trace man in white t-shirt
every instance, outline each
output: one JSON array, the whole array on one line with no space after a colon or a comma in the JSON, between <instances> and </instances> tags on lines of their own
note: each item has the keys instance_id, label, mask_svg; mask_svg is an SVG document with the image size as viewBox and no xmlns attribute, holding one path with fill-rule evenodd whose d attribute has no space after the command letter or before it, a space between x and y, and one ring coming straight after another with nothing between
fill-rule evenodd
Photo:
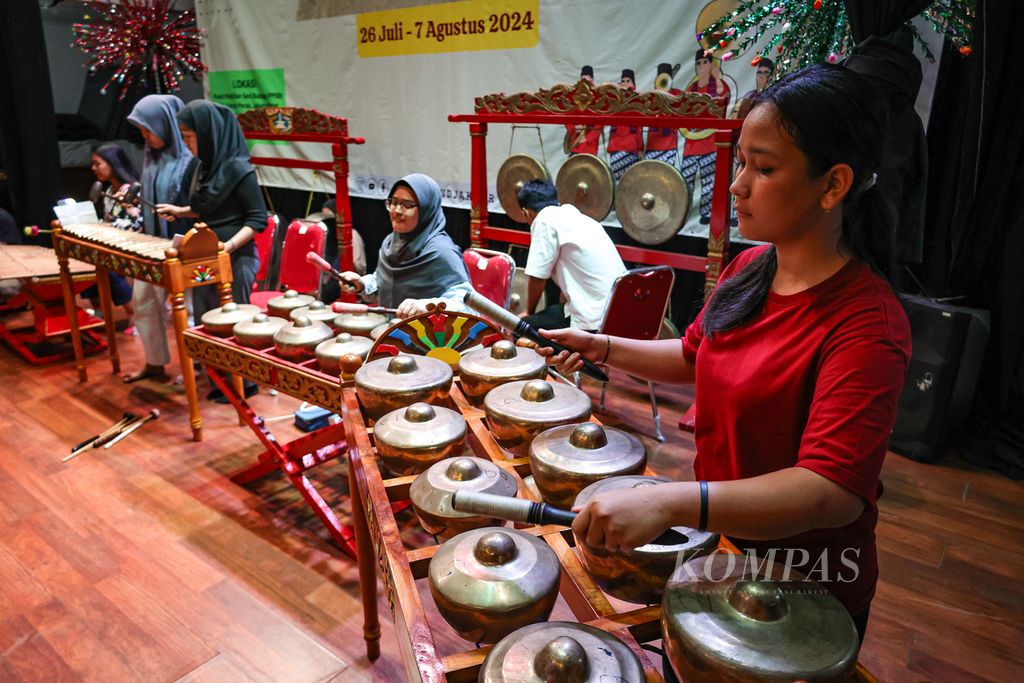
<instances>
[{"instance_id":1,"label":"man in white t-shirt","mask_svg":"<svg viewBox=\"0 0 1024 683\"><path fill-rule=\"evenodd\" d=\"M618 252L602 225L581 213L573 204L559 205L557 191L551 181L533 180L524 184L518 195L518 202L531 224L531 240L525 273L529 277L526 320L536 327L550 329L570 327L593 331L599 327L615 279L626 271ZM540 312L535 311L539 299L549 279L553 279L561 290L565 304L555 304Z\"/></svg>"}]
</instances>

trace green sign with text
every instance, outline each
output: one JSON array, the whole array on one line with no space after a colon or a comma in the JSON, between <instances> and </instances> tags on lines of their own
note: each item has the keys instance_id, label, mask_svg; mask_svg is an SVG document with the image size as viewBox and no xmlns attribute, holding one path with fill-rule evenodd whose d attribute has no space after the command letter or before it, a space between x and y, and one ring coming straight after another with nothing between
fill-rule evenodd
<instances>
[{"instance_id":1,"label":"green sign with text","mask_svg":"<svg viewBox=\"0 0 1024 683\"><path fill-rule=\"evenodd\" d=\"M255 108L271 106L285 106L285 79L283 67L273 69L254 69L223 71L212 71L208 73L211 100L222 104L230 108L237 114Z\"/></svg>"}]
</instances>

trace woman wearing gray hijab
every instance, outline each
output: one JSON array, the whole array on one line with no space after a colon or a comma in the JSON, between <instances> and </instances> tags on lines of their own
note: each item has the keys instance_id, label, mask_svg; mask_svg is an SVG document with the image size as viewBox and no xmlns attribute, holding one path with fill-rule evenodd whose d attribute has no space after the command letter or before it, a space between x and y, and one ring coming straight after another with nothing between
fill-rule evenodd
<instances>
[{"instance_id":1,"label":"woman wearing gray hijab","mask_svg":"<svg viewBox=\"0 0 1024 683\"><path fill-rule=\"evenodd\" d=\"M385 238L381 247L376 272L361 276L351 271L340 274L350 288L360 294L365 300L377 300L382 307L397 308L396 317L403 318L426 312L426 305L444 300L448 310L464 310L463 298L472 288L461 251L445 230L446 222L442 208L440 190L436 182L426 175L415 173L406 176L394 184L386 204L394 231Z\"/></svg>"},{"instance_id":2,"label":"woman wearing gray hijab","mask_svg":"<svg viewBox=\"0 0 1024 683\"><path fill-rule=\"evenodd\" d=\"M148 203L143 203L143 230L146 234L169 238L176 232L185 232L192 226L189 220L171 224L148 207L160 203L188 203L188 170L193 157L182 138L175 116L185 105L178 97L171 95L148 95L138 102L128 117L128 121L138 127L146 143L141 183L141 195ZM145 378L168 379L163 366L170 362L166 317L166 292L163 288L141 280L134 280L133 299L135 303L135 324L144 347L145 365L140 371L122 376L126 383L138 381Z\"/></svg>"}]
</instances>

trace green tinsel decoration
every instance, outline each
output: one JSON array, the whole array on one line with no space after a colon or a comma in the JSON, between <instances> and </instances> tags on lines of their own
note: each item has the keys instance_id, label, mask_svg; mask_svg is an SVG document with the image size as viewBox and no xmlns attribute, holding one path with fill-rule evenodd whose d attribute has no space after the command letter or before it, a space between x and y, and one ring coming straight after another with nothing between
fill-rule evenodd
<instances>
[{"instance_id":1,"label":"green tinsel decoration","mask_svg":"<svg viewBox=\"0 0 1024 683\"><path fill-rule=\"evenodd\" d=\"M766 39L760 51L751 61L752 66L762 57L771 58L776 65L775 76L815 63L827 62L834 63L844 58L854 45L845 6L842 0L743 0L734 10L709 25L697 37L724 61L731 61L746 52L748 48ZM970 54L976 0L937 0L921 14L931 22L935 31L946 34L965 56ZM907 22L914 39L931 62L935 58L915 26Z\"/></svg>"}]
</instances>

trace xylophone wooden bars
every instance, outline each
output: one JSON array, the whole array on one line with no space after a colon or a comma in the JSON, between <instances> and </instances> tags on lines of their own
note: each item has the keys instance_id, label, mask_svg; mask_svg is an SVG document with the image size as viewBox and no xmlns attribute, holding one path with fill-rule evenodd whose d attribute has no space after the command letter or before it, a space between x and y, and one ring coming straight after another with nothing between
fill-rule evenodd
<instances>
[{"instance_id":1,"label":"xylophone wooden bars","mask_svg":"<svg viewBox=\"0 0 1024 683\"><path fill-rule=\"evenodd\" d=\"M171 240L120 230L105 224L82 224L63 227L55 223L52 236L59 263L65 303L70 318L75 307L67 261L71 258L96 265L98 288L105 321L113 373L120 373L120 360L116 341L113 306L107 273L111 271L163 287L171 298L175 335L189 409L191 429L194 441L200 441L202 436L195 379L192 360L186 352L183 335L188 325L185 304L185 292L193 287L212 285L217 286L222 304L231 300L232 273L230 259L213 231L205 223L198 223L182 237L179 247L173 248ZM72 318L71 333L80 383L86 381L87 375L79 328Z\"/></svg>"}]
</instances>

